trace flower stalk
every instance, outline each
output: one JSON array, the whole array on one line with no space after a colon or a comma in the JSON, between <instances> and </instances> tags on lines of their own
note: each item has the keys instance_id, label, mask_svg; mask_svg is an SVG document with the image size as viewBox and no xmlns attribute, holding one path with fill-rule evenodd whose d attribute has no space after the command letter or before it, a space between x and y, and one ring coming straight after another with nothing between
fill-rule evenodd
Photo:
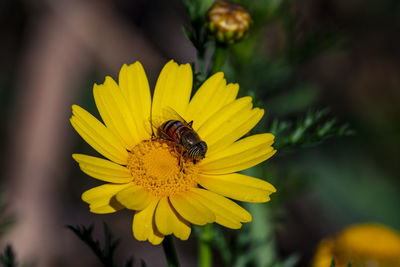
<instances>
[{"instance_id":1,"label":"flower stalk","mask_svg":"<svg viewBox=\"0 0 400 267\"><path fill-rule=\"evenodd\" d=\"M214 56L213 65L211 70L211 74L222 71L223 66L225 62L227 54L227 45L225 44L220 43L216 43Z\"/></svg>"},{"instance_id":2,"label":"flower stalk","mask_svg":"<svg viewBox=\"0 0 400 267\"><path fill-rule=\"evenodd\" d=\"M173 241L172 235L168 235L167 237L166 235L162 243L163 248L165 256L167 261L168 267L179 267L179 263L176 252L175 247Z\"/></svg>"},{"instance_id":3,"label":"flower stalk","mask_svg":"<svg viewBox=\"0 0 400 267\"><path fill-rule=\"evenodd\" d=\"M212 230L212 224L208 224L203 227L199 242L199 266L202 267L208 267L212 266L212 254L211 250Z\"/></svg>"}]
</instances>

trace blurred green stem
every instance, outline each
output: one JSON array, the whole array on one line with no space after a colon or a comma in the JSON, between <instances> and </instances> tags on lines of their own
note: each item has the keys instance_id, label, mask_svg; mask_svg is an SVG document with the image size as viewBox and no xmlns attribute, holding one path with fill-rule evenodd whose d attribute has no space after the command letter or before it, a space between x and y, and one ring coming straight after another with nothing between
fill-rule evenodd
<instances>
[{"instance_id":1,"label":"blurred green stem","mask_svg":"<svg viewBox=\"0 0 400 267\"><path fill-rule=\"evenodd\" d=\"M271 211L269 206L264 204L256 204L252 203L250 204L246 203L245 206L248 211L253 215L252 223L249 224L249 232L251 239L255 244L259 244L257 248L254 249L256 266L273 266L278 258L276 253L275 238L273 230L273 227ZM246 170L243 173L250 176L257 177L263 177L262 167L256 166Z\"/></svg>"},{"instance_id":2,"label":"blurred green stem","mask_svg":"<svg viewBox=\"0 0 400 267\"><path fill-rule=\"evenodd\" d=\"M211 70L211 74L213 74L217 72L222 71L222 68L225 62L227 53L227 45L218 43L216 43L214 56L213 65Z\"/></svg>"},{"instance_id":3,"label":"blurred green stem","mask_svg":"<svg viewBox=\"0 0 400 267\"><path fill-rule=\"evenodd\" d=\"M202 229L202 231L199 242L199 266L202 267L210 267L211 265L211 260L212 256L210 244L211 244L212 234L212 224L206 224Z\"/></svg>"},{"instance_id":4,"label":"blurred green stem","mask_svg":"<svg viewBox=\"0 0 400 267\"><path fill-rule=\"evenodd\" d=\"M172 235L167 235L162 243L163 248L165 255L167 261L168 267L179 267L179 263L177 257L175 249L173 242Z\"/></svg>"}]
</instances>

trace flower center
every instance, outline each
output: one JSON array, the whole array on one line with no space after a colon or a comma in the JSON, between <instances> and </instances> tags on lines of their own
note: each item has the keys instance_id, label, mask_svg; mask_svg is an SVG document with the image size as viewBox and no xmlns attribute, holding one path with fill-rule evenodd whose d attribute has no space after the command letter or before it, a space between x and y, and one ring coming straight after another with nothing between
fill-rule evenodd
<instances>
[{"instance_id":1,"label":"flower center","mask_svg":"<svg viewBox=\"0 0 400 267\"><path fill-rule=\"evenodd\" d=\"M129 169L133 178L133 182L137 185L142 187L156 196L169 196L177 193L184 192L197 185L197 179L198 169L191 159L184 155L184 148L174 142L158 138L151 140L146 140L141 142L132 149L129 153L127 168Z\"/></svg>"}]
</instances>

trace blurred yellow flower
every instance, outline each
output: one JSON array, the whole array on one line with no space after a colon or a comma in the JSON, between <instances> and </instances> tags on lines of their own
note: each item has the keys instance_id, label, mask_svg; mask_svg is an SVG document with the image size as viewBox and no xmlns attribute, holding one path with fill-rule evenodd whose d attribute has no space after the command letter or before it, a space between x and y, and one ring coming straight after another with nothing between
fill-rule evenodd
<instances>
[{"instance_id":1,"label":"blurred yellow flower","mask_svg":"<svg viewBox=\"0 0 400 267\"><path fill-rule=\"evenodd\" d=\"M259 179L236 173L267 160L276 152L271 145L275 137L269 133L253 135L240 139L256 125L265 113L262 109L253 108L251 96L236 99L239 88L238 84L226 84L223 73L217 73L208 79L191 98L193 73L189 64L180 65L170 60L159 74L152 101L146 75L141 64L137 62L129 66L124 65L120 72L118 85L111 77L106 77L104 84L94 86L94 98L104 124L76 104L72 106L71 124L84 140L107 159L78 154L72 154L82 171L91 176L107 183L84 192L81 198L88 203L92 213L111 213L124 208L136 210L133 220L133 234L136 239L142 241L147 240L155 245L161 243L165 235L173 234L183 240L188 239L191 231L190 224L202 225L215 222L226 227L234 229L240 228L243 222L250 222L252 218L247 211L229 199L256 203L270 201L269 195L276 191L272 185ZM204 158L196 162L181 153L173 141L151 136L150 116L161 116L162 110L168 107L172 108L187 121L193 121L193 128L208 145L208 150Z\"/></svg>"},{"instance_id":2,"label":"blurred yellow flower","mask_svg":"<svg viewBox=\"0 0 400 267\"><path fill-rule=\"evenodd\" d=\"M333 257L335 259L336 267L346 267L350 261L352 266L375 267L400 267L400 234L385 226L376 224L361 224L352 226L339 233L335 238L331 238L321 241L317 248L312 265L314 267L324 267L329 266Z\"/></svg>"}]
</instances>

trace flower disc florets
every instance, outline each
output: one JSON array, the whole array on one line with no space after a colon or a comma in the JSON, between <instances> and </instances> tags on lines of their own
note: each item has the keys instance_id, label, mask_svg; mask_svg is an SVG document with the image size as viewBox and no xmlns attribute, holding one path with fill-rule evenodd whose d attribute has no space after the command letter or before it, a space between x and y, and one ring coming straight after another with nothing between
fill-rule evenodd
<instances>
[{"instance_id":1,"label":"flower disc florets","mask_svg":"<svg viewBox=\"0 0 400 267\"><path fill-rule=\"evenodd\" d=\"M198 172L198 170L193 161L185 155L182 147L174 142L158 138L155 139L142 141L129 152L128 162L127 166L131 173L133 181L136 185L141 186L146 190L156 196L168 196L187 191L198 184L196 180Z\"/></svg>"}]
</instances>

